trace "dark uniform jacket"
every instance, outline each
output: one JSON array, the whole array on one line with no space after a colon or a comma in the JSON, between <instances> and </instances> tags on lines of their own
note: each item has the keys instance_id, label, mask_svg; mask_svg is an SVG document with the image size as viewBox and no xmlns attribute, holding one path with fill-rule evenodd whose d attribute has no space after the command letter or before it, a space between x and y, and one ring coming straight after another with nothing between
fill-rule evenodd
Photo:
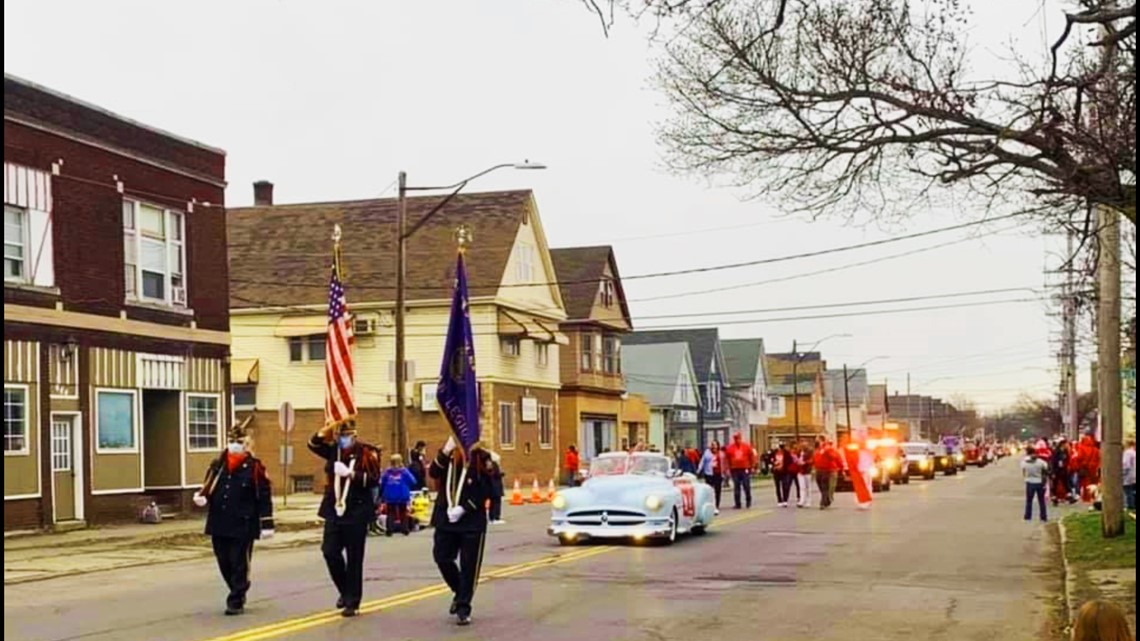
<instances>
[{"instance_id":1,"label":"dark uniform jacket","mask_svg":"<svg viewBox=\"0 0 1140 641\"><path fill-rule=\"evenodd\" d=\"M455 523L450 522L447 515L448 506L447 491L448 469L452 464L451 458L440 451L429 467L429 475L438 482L439 487L431 519L431 525L440 531L461 532L482 532L487 530L487 514L485 506L493 492L491 469L476 470L472 464L468 464L468 471L462 487L457 490L456 504L466 509L464 515ZM458 483L462 473L462 469L456 469L452 481Z\"/></svg>"},{"instance_id":2,"label":"dark uniform jacket","mask_svg":"<svg viewBox=\"0 0 1140 641\"><path fill-rule=\"evenodd\" d=\"M205 532L209 536L249 539L260 538L261 529L274 529L271 485L264 466L258 459L249 454L231 473L226 466L226 454L211 463L208 479L218 476L208 497L208 513Z\"/></svg>"},{"instance_id":3,"label":"dark uniform jacket","mask_svg":"<svg viewBox=\"0 0 1140 641\"><path fill-rule=\"evenodd\" d=\"M326 521L344 524L354 524L367 523L375 520L375 506L371 489L379 487L381 470L378 450L373 446L357 441L349 449L341 451L337 442L326 442L318 435L314 435L308 444L310 450L325 460L325 470L326 484L318 515ZM348 466L355 459L354 474L346 480L350 485L345 503L346 507L344 515L340 517L336 516L335 505L334 463L338 460Z\"/></svg>"}]
</instances>

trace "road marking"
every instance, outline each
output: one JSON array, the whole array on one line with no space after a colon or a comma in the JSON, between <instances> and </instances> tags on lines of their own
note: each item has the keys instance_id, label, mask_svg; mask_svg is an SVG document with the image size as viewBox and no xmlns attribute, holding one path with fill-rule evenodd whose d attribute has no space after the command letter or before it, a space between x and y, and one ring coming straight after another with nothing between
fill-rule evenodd
<instances>
[{"instance_id":1,"label":"road marking","mask_svg":"<svg viewBox=\"0 0 1140 641\"><path fill-rule=\"evenodd\" d=\"M249 629L210 639L207 641L266 641L344 620L339 610L330 610ZM482 573L479 580L480 584L597 556L617 550L626 548L622 546L603 545L584 548L561 554L548 556ZM435 584L362 604L360 614L376 613L451 593L446 584ZM771 513L771 510L759 510L714 522L709 528L721 527L753 519Z\"/></svg>"}]
</instances>

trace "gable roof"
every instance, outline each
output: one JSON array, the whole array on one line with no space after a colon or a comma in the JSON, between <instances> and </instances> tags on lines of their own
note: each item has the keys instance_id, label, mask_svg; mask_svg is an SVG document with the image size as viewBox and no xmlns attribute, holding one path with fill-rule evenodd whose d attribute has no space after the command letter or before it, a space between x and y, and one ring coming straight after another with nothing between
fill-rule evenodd
<instances>
[{"instance_id":1,"label":"gable roof","mask_svg":"<svg viewBox=\"0 0 1140 641\"><path fill-rule=\"evenodd\" d=\"M757 338L750 339L734 339L721 341L721 348L727 372L727 379L731 385L749 386L754 384L761 369L761 361L765 356L763 339Z\"/></svg>"},{"instance_id":2,"label":"gable roof","mask_svg":"<svg viewBox=\"0 0 1140 641\"><path fill-rule=\"evenodd\" d=\"M390 301L395 299L396 207L396 198L232 208L227 211L232 309L327 304L332 248L331 236L334 224L342 225L343 278L349 301ZM407 241L407 300L447 300L451 296L456 260L455 230L463 223L471 228L473 241L465 253L470 297L496 296L521 225L530 223L535 207L531 190L465 193L456 196ZM407 202L407 218L410 227L440 203L444 197L410 197Z\"/></svg>"},{"instance_id":3,"label":"gable roof","mask_svg":"<svg viewBox=\"0 0 1140 641\"><path fill-rule=\"evenodd\" d=\"M589 318L597 297L600 282L608 265L614 277L615 293L621 306L622 314L628 324L632 327L631 319L617 267L612 247L608 246L557 248L549 250L562 294L568 318L572 320L583 320Z\"/></svg>"},{"instance_id":4,"label":"gable roof","mask_svg":"<svg viewBox=\"0 0 1140 641\"><path fill-rule=\"evenodd\" d=\"M709 379L712 360L718 355L719 333L717 328L702 328L683 330L661 330L639 331L628 334L622 338L623 345L637 345L684 342L688 344L696 375L699 381L705 381ZM723 361L717 366L723 371Z\"/></svg>"},{"instance_id":5,"label":"gable roof","mask_svg":"<svg viewBox=\"0 0 1140 641\"><path fill-rule=\"evenodd\" d=\"M691 368L691 359L688 344L683 342L632 345L622 344L622 366L628 393L644 396L652 406L672 406L678 374L682 367Z\"/></svg>"},{"instance_id":6,"label":"gable roof","mask_svg":"<svg viewBox=\"0 0 1140 641\"><path fill-rule=\"evenodd\" d=\"M845 391L844 386L844 370L828 370L824 372L825 382L825 394L840 403L844 402L845 396L849 398L852 404L865 404L869 402L870 396L866 369L862 368L848 369L847 375L848 379Z\"/></svg>"}]
</instances>

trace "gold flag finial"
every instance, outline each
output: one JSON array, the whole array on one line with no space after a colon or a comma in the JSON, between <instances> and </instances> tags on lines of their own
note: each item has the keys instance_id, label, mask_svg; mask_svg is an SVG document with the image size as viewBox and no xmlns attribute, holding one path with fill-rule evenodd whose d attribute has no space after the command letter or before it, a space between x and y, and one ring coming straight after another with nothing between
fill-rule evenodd
<instances>
[{"instance_id":1,"label":"gold flag finial","mask_svg":"<svg viewBox=\"0 0 1140 641\"><path fill-rule=\"evenodd\" d=\"M456 229L455 236L456 240L460 252L465 252L466 248L470 245L473 240L473 235L470 229L467 225L461 225Z\"/></svg>"},{"instance_id":2,"label":"gold flag finial","mask_svg":"<svg viewBox=\"0 0 1140 641\"><path fill-rule=\"evenodd\" d=\"M339 244L342 238L342 229L340 224L334 224L334 229L332 234L332 238L333 242Z\"/></svg>"}]
</instances>

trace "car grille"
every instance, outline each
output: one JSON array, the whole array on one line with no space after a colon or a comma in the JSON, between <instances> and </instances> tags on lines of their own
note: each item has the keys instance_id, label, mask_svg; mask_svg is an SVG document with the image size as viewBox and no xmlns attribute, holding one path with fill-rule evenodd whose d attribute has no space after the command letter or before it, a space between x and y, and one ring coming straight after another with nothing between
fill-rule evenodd
<instances>
[{"instance_id":1,"label":"car grille","mask_svg":"<svg viewBox=\"0 0 1140 641\"><path fill-rule=\"evenodd\" d=\"M583 510L569 513L566 518L569 524L583 526L600 526L604 525L617 526L630 526L641 525L646 522L646 516L639 512L624 510Z\"/></svg>"}]
</instances>

